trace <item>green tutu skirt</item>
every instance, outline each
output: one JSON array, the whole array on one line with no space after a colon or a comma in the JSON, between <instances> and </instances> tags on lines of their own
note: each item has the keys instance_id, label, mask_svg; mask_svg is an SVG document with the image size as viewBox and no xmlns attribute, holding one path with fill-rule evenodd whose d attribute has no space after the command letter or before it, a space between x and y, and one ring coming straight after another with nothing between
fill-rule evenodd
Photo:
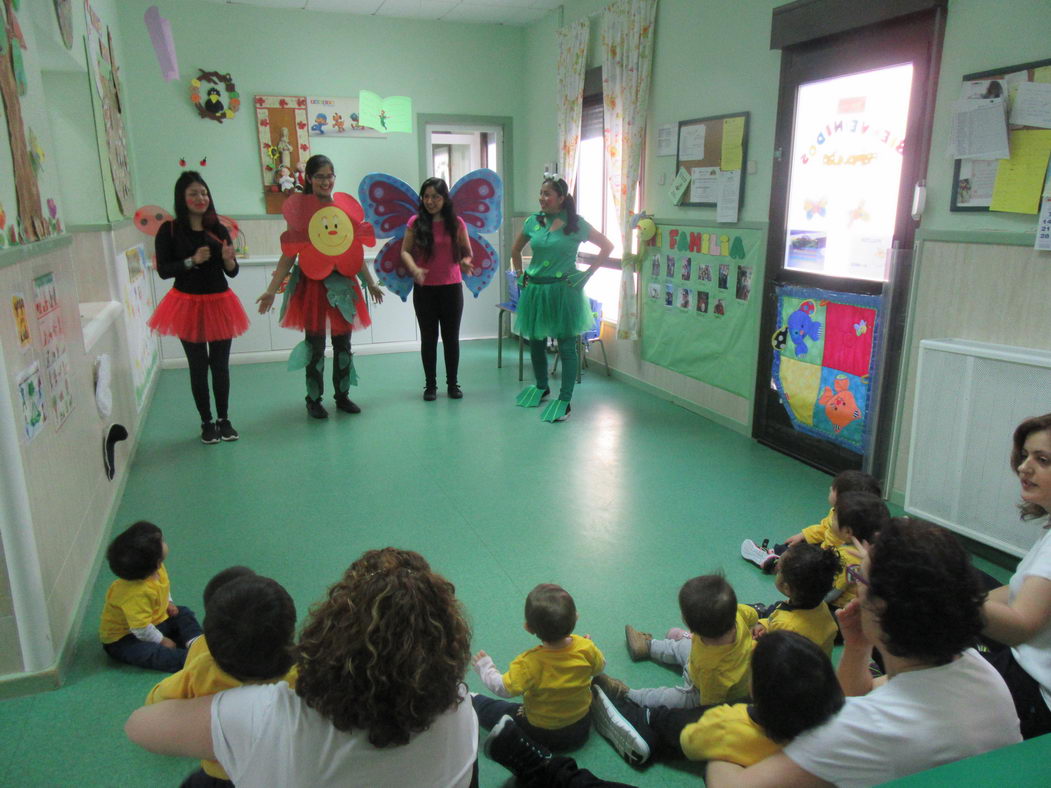
<instances>
[{"instance_id":1,"label":"green tutu skirt","mask_svg":"<svg viewBox=\"0 0 1051 788\"><path fill-rule=\"evenodd\" d=\"M588 299L580 287L570 287L566 279L552 279L546 282L531 278L521 292L516 312L515 330L523 339L542 339L548 337L560 338L573 337L583 333L594 325L594 318Z\"/></svg>"}]
</instances>

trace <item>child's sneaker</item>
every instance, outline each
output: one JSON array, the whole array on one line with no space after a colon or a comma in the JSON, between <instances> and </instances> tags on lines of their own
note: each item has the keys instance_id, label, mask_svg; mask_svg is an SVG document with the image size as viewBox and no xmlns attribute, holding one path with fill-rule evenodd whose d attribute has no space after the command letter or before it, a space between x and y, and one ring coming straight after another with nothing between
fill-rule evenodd
<instances>
[{"instance_id":1,"label":"child's sneaker","mask_svg":"<svg viewBox=\"0 0 1051 788\"><path fill-rule=\"evenodd\" d=\"M692 634L690 631L683 628L673 627L668 630L666 634L666 639L678 641L684 639L692 639Z\"/></svg>"},{"instance_id":2,"label":"child's sneaker","mask_svg":"<svg viewBox=\"0 0 1051 788\"><path fill-rule=\"evenodd\" d=\"M650 655L650 643L652 640L652 635L648 633L638 631L629 625L625 625L626 644L631 660L637 662L649 659Z\"/></svg>"},{"instance_id":3,"label":"child's sneaker","mask_svg":"<svg viewBox=\"0 0 1051 788\"><path fill-rule=\"evenodd\" d=\"M773 551L767 548L768 540L764 540L762 546L756 544L754 541L746 539L742 542L741 549L741 554L744 559L755 564L764 571L768 571L779 558Z\"/></svg>"},{"instance_id":4,"label":"child's sneaker","mask_svg":"<svg viewBox=\"0 0 1051 788\"><path fill-rule=\"evenodd\" d=\"M651 748L645 739L625 717L598 685L592 684L594 698L591 707L592 721L597 731L611 743L617 751L630 765L638 766L646 762L651 754Z\"/></svg>"},{"instance_id":5,"label":"child's sneaker","mask_svg":"<svg viewBox=\"0 0 1051 788\"><path fill-rule=\"evenodd\" d=\"M526 778L540 773L551 759L552 755L550 751L530 738L520 729L509 715L504 715L492 729L484 744L484 752L491 759L502 765L520 778Z\"/></svg>"}]
</instances>

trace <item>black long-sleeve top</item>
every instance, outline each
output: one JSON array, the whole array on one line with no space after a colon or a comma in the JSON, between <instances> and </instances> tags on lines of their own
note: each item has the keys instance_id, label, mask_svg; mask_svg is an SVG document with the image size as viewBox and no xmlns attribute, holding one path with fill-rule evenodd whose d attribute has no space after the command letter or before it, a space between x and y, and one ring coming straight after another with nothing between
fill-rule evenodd
<instances>
[{"instance_id":1,"label":"black long-sleeve top","mask_svg":"<svg viewBox=\"0 0 1051 788\"><path fill-rule=\"evenodd\" d=\"M174 288L187 294L209 294L223 292L229 288L227 278L238 275L239 267L236 262L233 271L226 271L222 258L222 243L231 241L226 227L220 224L202 231L187 230L174 221L167 221L159 227L155 240L155 247L158 273L162 279L174 278ZM194 254L200 246L207 246L211 251L211 259L200 265L186 267L185 260Z\"/></svg>"}]
</instances>

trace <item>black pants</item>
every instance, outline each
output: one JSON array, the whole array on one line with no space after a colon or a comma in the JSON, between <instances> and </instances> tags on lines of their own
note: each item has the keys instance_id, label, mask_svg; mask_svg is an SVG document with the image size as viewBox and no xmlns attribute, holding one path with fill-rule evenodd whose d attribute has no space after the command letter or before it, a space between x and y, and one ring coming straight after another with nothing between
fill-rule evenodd
<instances>
[{"instance_id":1,"label":"black pants","mask_svg":"<svg viewBox=\"0 0 1051 788\"><path fill-rule=\"evenodd\" d=\"M586 742L590 731L590 715L586 715L579 720L561 728L553 729L540 728L530 723L523 711L521 704L479 694L472 697L472 702L482 728L491 729L505 714L513 717L517 726L530 738L553 751L564 751L578 748Z\"/></svg>"},{"instance_id":2,"label":"black pants","mask_svg":"<svg viewBox=\"0 0 1051 788\"><path fill-rule=\"evenodd\" d=\"M206 343L194 343L181 340L188 361L192 394L202 422L207 422L212 420L208 382L208 374L210 368L217 418L221 420L228 418L228 408L230 383L229 374L229 357L232 343L230 339Z\"/></svg>"},{"instance_id":3,"label":"black pants","mask_svg":"<svg viewBox=\"0 0 1051 788\"><path fill-rule=\"evenodd\" d=\"M208 775L203 768L199 768L188 776L181 784L179 788L233 788L234 784L232 781L224 780Z\"/></svg>"},{"instance_id":4,"label":"black pants","mask_svg":"<svg viewBox=\"0 0 1051 788\"><path fill-rule=\"evenodd\" d=\"M426 387L436 387L437 342L440 334L443 345L447 386L456 385L458 381L459 345L459 332L463 308L463 289L460 283L446 285L416 286L413 290L413 304L420 329L421 341L421 352Z\"/></svg>"},{"instance_id":5,"label":"black pants","mask_svg":"<svg viewBox=\"0 0 1051 788\"><path fill-rule=\"evenodd\" d=\"M543 769L521 780L520 783L533 788L636 788L628 784L602 780L588 770L579 768L575 760L571 758L557 755L549 760Z\"/></svg>"},{"instance_id":6,"label":"black pants","mask_svg":"<svg viewBox=\"0 0 1051 788\"><path fill-rule=\"evenodd\" d=\"M1025 740L1051 732L1051 712L1043 698L1040 684L1017 663L1011 648L1002 644L983 638L982 645L989 650L981 652L988 662L1001 674L1011 693L1020 723L1021 735Z\"/></svg>"},{"instance_id":7,"label":"black pants","mask_svg":"<svg viewBox=\"0 0 1051 788\"><path fill-rule=\"evenodd\" d=\"M332 379L335 396L345 396L349 392L352 362L350 333L331 335L331 341L333 348L333 360ZM325 335L309 333L305 335L311 350L311 355L305 370L307 394L310 399L320 400L324 390L324 367Z\"/></svg>"}]
</instances>

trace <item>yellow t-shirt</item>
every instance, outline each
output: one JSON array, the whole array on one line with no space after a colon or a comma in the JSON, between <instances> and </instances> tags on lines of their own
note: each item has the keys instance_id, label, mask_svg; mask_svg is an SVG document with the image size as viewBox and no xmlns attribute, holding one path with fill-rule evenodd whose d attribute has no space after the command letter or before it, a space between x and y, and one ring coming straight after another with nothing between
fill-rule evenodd
<instances>
[{"instance_id":1,"label":"yellow t-shirt","mask_svg":"<svg viewBox=\"0 0 1051 788\"><path fill-rule=\"evenodd\" d=\"M737 610L735 639L733 643L720 646L704 645L700 637L694 633L687 670L693 684L699 690L701 704L708 705L723 703L729 700L737 700L749 697L750 659L755 645L750 629L758 621L758 612L750 606L739 604Z\"/></svg>"},{"instance_id":2,"label":"yellow t-shirt","mask_svg":"<svg viewBox=\"0 0 1051 788\"><path fill-rule=\"evenodd\" d=\"M99 631L101 642L107 644L115 642L129 634L131 629L160 624L168 618L167 608L170 597L170 581L163 563L156 573L145 579L132 581L121 579L114 580L108 589L101 617Z\"/></svg>"},{"instance_id":3,"label":"yellow t-shirt","mask_svg":"<svg viewBox=\"0 0 1051 788\"><path fill-rule=\"evenodd\" d=\"M834 509L830 508L829 513L817 524L805 527L802 531L805 541L812 544L817 544L823 548L834 547L840 547L844 542L832 533L831 523L834 513Z\"/></svg>"},{"instance_id":4,"label":"yellow t-shirt","mask_svg":"<svg viewBox=\"0 0 1051 788\"><path fill-rule=\"evenodd\" d=\"M705 712L698 722L686 726L680 733L680 745L688 759L700 761L722 760L748 767L781 750L781 746L770 739L759 725L753 721L748 712L748 703L717 706Z\"/></svg>"},{"instance_id":5,"label":"yellow t-shirt","mask_svg":"<svg viewBox=\"0 0 1051 788\"><path fill-rule=\"evenodd\" d=\"M767 631L784 630L793 631L816 643L830 658L838 628L834 617L826 604L822 602L810 609L795 608L785 603L773 611L769 618L758 620Z\"/></svg>"},{"instance_id":6,"label":"yellow t-shirt","mask_svg":"<svg viewBox=\"0 0 1051 788\"><path fill-rule=\"evenodd\" d=\"M589 713L591 701L591 678L604 670L605 662L602 653L591 640L577 635L571 635L571 643L564 648L556 649L538 646L516 657L501 678L505 688L512 696L523 695L523 711L529 722L539 728L556 729L568 726L578 721Z\"/></svg>"},{"instance_id":7,"label":"yellow t-shirt","mask_svg":"<svg viewBox=\"0 0 1051 788\"><path fill-rule=\"evenodd\" d=\"M836 599L831 601L832 607L843 608L857 596L856 584L850 582L847 573L848 567L852 565L860 565L863 561L853 545L844 544L836 548L841 560L841 568L835 580L833 588L842 592Z\"/></svg>"},{"instance_id":8,"label":"yellow t-shirt","mask_svg":"<svg viewBox=\"0 0 1051 788\"><path fill-rule=\"evenodd\" d=\"M211 695L227 689L242 686L243 682L222 670L211 655L207 646L203 635L194 641L188 652L184 668L166 678L153 687L146 699L146 705L172 699L187 699ZM218 762L213 760L201 760L201 766L208 775L218 779L229 780L229 776ZM281 680L287 681L290 687L294 688L298 670L294 666L285 676L272 682L256 682L260 683L275 683Z\"/></svg>"}]
</instances>

